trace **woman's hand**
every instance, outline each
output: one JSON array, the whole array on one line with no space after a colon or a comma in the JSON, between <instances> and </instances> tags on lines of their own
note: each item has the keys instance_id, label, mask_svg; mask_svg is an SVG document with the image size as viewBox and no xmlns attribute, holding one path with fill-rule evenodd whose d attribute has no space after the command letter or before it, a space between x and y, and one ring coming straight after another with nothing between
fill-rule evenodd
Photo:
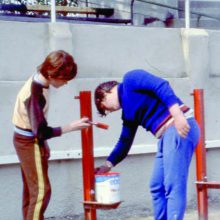
<instances>
[{"instance_id":1,"label":"woman's hand","mask_svg":"<svg viewBox=\"0 0 220 220\"><path fill-rule=\"evenodd\" d=\"M85 117L83 118L82 118L76 121L74 121L69 124L71 129L71 131L80 130L90 127L92 125L89 123L89 119Z\"/></svg>"},{"instance_id":2,"label":"woman's hand","mask_svg":"<svg viewBox=\"0 0 220 220\"><path fill-rule=\"evenodd\" d=\"M73 131L81 130L87 128L91 126L91 124L89 122L89 118L85 117L82 118L76 121L71 122L71 123L66 125L61 128L62 130L62 134L67 133Z\"/></svg>"},{"instance_id":3,"label":"woman's hand","mask_svg":"<svg viewBox=\"0 0 220 220\"><path fill-rule=\"evenodd\" d=\"M50 157L50 148L47 142L45 140L44 145L45 146L40 147L41 156L46 158L47 159L51 158Z\"/></svg>"}]
</instances>

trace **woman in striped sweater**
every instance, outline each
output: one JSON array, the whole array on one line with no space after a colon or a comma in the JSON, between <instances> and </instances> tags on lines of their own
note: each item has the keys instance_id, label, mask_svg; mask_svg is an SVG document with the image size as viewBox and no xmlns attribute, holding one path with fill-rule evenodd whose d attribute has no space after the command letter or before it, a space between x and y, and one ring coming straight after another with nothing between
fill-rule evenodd
<instances>
[{"instance_id":1,"label":"woman in striped sweater","mask_svg":"<svg viewBox=\"0 0 220 220\"><path fill-rule=\"evenodd\" d=\"M18 93L15 105L13 117L14 131L14 145L20 162L23 184L23 201L22 208L24 220L44 220L44 214L49 202L51 194L51 188L48 173L48 160L50 153L49 148L47 143L47 139L59 136L69 132L83 129L89 127L88 118L83 118L60 127L50 127L47 122L46 116L48 108L48 93L50 86L57 88L62 87L75 77L77 73L77 66L72 56L64 51L61 50L52 52L46 57L44 61L37 69L36 73L30 77Z\"/></svg>"}]
</instances>

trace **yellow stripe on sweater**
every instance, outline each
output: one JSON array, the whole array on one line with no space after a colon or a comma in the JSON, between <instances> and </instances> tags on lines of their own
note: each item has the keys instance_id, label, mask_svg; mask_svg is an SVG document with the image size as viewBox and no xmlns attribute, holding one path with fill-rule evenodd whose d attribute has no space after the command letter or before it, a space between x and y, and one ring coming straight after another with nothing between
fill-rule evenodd
<instances>
[{"instance_id":1,"label":"yellow stripe on sweater","mask_svg":"<svg viewBox=\"0 0 220 220\"><path fill-rule=\"evenodd\" d=\"M35 163L37 171L38 183L38 195L34 211L33 220L39 220L40 211L43 203L44 193L45 190L43 174L42 169L41 157L40 148L38 144L36 142L34 146L35 148Z\"/></svg>"}]
</instances>

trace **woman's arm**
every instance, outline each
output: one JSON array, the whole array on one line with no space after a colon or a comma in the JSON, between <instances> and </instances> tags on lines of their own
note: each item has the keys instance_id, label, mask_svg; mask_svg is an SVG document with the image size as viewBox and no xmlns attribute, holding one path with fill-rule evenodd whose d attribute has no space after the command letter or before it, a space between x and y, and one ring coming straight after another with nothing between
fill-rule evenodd
<instances>
[{"instance_id":1,"label":"woman's arm","mask_svg":"<svg viewBox=\"0 0 220 220\"><path fill-rule=\"evenodd\" d=\"M76 121L74 121L66 125L61 127L62 134L67 133L73 131L75 131L83 129L88 127L92 124L89 123L89 119L87 117L83 117L85 118L82 118Z\"/></svg>"},{"instance_id":2,"label":"woman's arm","mask_svg":"<svg viewBox=\"0 0 220 220\"><path fill-rule=\"evenodd\" d=\"M28 113L30 121L32 127L32 131L34 134L38 139L43 141L50 138L59 136L65 133L67 133L73 131L80 130L87 127L92 126L88 123L89 119L87 118L83 118L76 121L74 121L62 127L49 127L46 119L44 115L43 109L45 105L46 101L42 93L42 89L38 87L34 87L33 89L32 87L32 94L30 98L31 99L27 101L27 105Z\"/></svg>"}]
</instances>

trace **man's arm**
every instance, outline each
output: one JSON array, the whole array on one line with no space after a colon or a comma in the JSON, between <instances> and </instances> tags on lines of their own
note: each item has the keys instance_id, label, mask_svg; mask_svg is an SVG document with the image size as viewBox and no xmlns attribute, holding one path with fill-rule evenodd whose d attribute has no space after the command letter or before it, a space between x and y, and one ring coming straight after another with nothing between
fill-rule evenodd
<instances>
[{"instance_id":1,"label":"man's arm","mask_svg":"<svg viewBox=\"0 0 220 220\"><path fill-rule=\"evenodd\" d=\"M124 122L123 125L120 137L116 145L111 153L108 157L104 165L100 166L101 167L96 168L95 172L98 174L101 174L110 171L112 167L118 164L119 163L127 156L130 149L132 145L138 126L138 125L132 123L126 122Z\"/></svg>"}]
</instances>

